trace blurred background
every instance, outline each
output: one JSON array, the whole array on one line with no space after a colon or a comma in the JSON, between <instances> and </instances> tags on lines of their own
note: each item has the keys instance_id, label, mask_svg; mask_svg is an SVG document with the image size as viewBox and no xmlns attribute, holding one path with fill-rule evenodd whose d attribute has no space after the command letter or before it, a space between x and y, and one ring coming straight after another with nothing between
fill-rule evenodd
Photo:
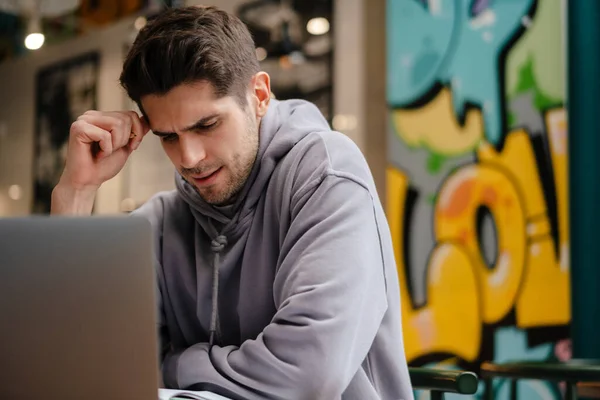
<instances>
[{"instance_id":1,"label":"blurred background","mask_svg":"<svg viewBox=\"0 0 600 400\"><path fill-rule=\"evenodd\" d=\"M63 168L68 130L73 120L87 109L114 110L135 108L117 84L123 58L141 26L165 8L197 4L216 5L239 16L255 35L257 60L270 75L276 98L303 98L315 103L333 127L354 140L366 156L385 206L394 242L402 292L403 324L407 356L411 365L477 369L484 360L567 360L571 358L571 322L570 237L566 92L566 0L259 0L169 1L147 0L0 0L0 217L48 213L50 194ZM173 169L156 138L150 136L132 156L123 172L100 188L95 207L96 215L125 213L139 207L156 191L173 189ZM518 388L519 396L529 400L562 398L563 386L541 381L523 381ZM498 399L509 398L509 382L495 382Z\"/></svg>"},{"instance_id":2,"label":"blurred background","mask_svg":"<svg viewBox=\"0 0 600 400\"><path fill-rule=\"evenodd\" d=\"M116 83L123 59L138 32L150 19L167 7L201 4L212 4L234 13L248 25L256 41L256 54L262 68L271 75L273 92L278 99L303 98L316 104L329 121L333 123L334 29L333 0L295 0L273 1L226 0L207 2L189 1L123 0L0 0L0 83L3 108L0 112L0 167L0 215L8 215L49 212L50 194L63 168L69 124L88 109L113 110L135 108ZM134 156L126 169L100 193L95 209L96 213L112 213L131 210L145 202L155 191L173 188L172 168L163 153L158 140L146 140L139 153ZM350 41L346 46L346 62L355 64ZM356 42L360 39L355 33L346 40ZM342 96L355 95L350 91Z\"/></svg>"}]
</instances>

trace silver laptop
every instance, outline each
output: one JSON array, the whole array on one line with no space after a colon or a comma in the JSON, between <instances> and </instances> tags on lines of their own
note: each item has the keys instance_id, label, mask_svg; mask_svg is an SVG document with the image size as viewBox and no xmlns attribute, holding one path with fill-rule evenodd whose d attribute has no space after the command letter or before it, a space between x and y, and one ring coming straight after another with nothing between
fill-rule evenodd
<instances>
[{"instance_id":1,"label":"silver laptop","mask_svg":"<svg viewBox=\"0 0 600 400\"><path fill-rule=\"evenodd\" d=\"M132 217L92 217L82 218L33 217L29 218L0 219L0 399L99 399L148 400L158 398L158 375L155 289L150 227L147 221Z\"/></svg>"}]
</instances>

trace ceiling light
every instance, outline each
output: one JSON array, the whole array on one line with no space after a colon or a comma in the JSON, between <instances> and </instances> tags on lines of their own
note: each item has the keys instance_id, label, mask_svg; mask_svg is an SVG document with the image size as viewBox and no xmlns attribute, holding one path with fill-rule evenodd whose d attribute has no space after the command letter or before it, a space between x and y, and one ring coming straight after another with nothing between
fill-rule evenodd
<instances>
[{"instance_id":1,"label":"ceiling light","mask_svg":"<svg viewBox=\"0 0 600 400\"><path fill-rule=\"evenodd\" d=\"M44 45L45 38L42 32L39 14L35 14L30 17L28 24L27 31L27 35L24 42L26 47L31 50L36 50L42 47L43 43Z\"/></svg>"},{"instance_id":2,"label":"ceiling light","mask_svg":"<svg viewBox=\"0 0 600 400\"><path fill-rule=\"evenodd\" d=\"M134 23L134 25L135 29L139 31L144 28L147 23L147 21L146 17L142 16L138 16L140 17L137 17Z\"/></svg>"},{"instance_id":3,"label":"ceiling light","mask_svg":"<svg viewBox=\"0 0 600 400\"><path fill-rule=\"evenodd\" d=\"M357 125L357 121L356 116L352 115L338 114L333 117L332 124L334 130L339 131L350 131L355 129Z\"/></svg>"},{"instance_id":4,"label":"ceiling light","mask_svg":"<svg viewBox=\"0 0 600 400\"><path fill-rule=\"evenodd\" d=\"M326 18L320 17L316 17L318 18L313 18L308 21L307 26L307 30L310 34L317 35L322 35L329 32L330 26L329 22Z\"/></svg>"},{"instance_id":5,"label":"ceiling light","mask_svg":"<svg viewBox=\"0 0 600 400\"><path fill-rule=\"evenodd\" d=\"M262 61L266 59L267 55L267 50L261 47L257 47L255 51L256 51L256 54L258 61Z\"/></svg>"},{"instance_id":6,"label":"ceiling light","mask_svg":"<svg viewBox=\"0 0 600 400\"><path fill-rule=\"evenodd\" d=\"M25 45L27 49L32 50L36 50L42 47L43 43L44 43L45 39L44 35L40 33L30 33L25 39Z\"/></svg>"},{"instance_id":7,"label":"ceiling light","mask_svg":"<svg viewBox=\"0 0 600 400\"><path fill-rule=\"evenodd\" d=\"M136 203L134 199L132 198L126 198L122 200L121 205L121 211L124 212L131 212L135 210L136 208Z\"/></svg>"},{"instance_id":8,"label":"ceiling light","mask_svg":"<svg viewBox=\"0 0 600 400\"><path fill-rule=\"evenodd\" d=\"M18 185L11 185L8 190L8 194L11 199L16 201L17 200L21 199L22 195L22 190L20 186Z\"/></svg>"}]
</instances>

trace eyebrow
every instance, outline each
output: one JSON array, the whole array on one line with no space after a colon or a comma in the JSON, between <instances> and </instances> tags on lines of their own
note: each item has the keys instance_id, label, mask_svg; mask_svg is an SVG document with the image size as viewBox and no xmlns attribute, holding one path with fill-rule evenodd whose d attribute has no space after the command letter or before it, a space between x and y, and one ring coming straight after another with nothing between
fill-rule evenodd
<instances>
[{"instance_id":1,"label":"eyebrow","mask_svg":"<svg viewBox=\"0 0 600 400\"><path fill-rule=\"evenodd\" d=\"M216 113L208 116L204 117L197 121L193 124L187 127L182 129L182 132L188 132L196 130L205 129L208 122L220 116L220 114ZM151 131L158 136L165 136L169 135L178 134L175 132L164 132L153 130Z\"/></svg>"}]
</instances>

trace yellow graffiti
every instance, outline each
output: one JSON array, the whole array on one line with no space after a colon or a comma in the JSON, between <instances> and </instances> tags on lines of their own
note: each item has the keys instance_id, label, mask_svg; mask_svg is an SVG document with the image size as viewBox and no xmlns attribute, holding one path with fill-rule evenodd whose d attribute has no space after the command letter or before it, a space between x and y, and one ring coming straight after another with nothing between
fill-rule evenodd
<instances>
[{"instance_id":1,"label":"yellow graffiti","mask_svg":"<svg viewBox=\"0 0 600 400\"><path fill-rule=\"evenodd\" d=\"M483 119L480 109L470 109L466 112L464 126L459 123L453 110L452 101L452 94L450 88L442 88L433 100L418 109L398 109L392 111L392 118L396 131L409 146L424 146L439 154L448 155L460 154L474 149L483 137Z\"/></svg>"},{"instance_id":2,"label":"yellow graffiti","mask_svg":"<svg viewBox=\"0 0 600 400\"><path fill-rule=\"evenodd\" d=\"M566 119L564 108L547 112L546 121L552 166L555 180L558 226L558 256L555 250L546 198L543 190L538 164L530 137L523 129L508 133L503 151L498 152L484 141L477 150L477 162L460 168L449 176L443 184L436 200L434 218L436 243L427 267L427 304L417 309L413 306L409 295L404 260L404 234L406 193L409 182L402 172L392 167L388 169L387 206L402 294L402 309L408 361L427 354L436 353L450 354L468 361L476 360L481 338L482 323L497 323L514 308L518 327L526 328L568 324L570 317L568 251L569 247L567 178ZM487 208L493 217L497 234L497 258L492 266L488 266L482 255L476 224L477 211L482 207Z\"/></svg>"},{"instance_id":3,"label":"yellow graffiti","mask_svg":"<svg viewBox=\"0 0 600 400\"><path fill-rule=\"evenodd\" d=\"M514 235L526 232L529 246L525 274L516 307L517 325L524 328L542 326L566 324L570 319L569 273L566 265L561 266L560 261L568 259L567 215L568 211L566 178L566 153L563 144L557 143L556 126L548 126L548 137L551 144L550 152L552 159L556 160L554 168L559 221L563 221L563 233L559 232L561 238L559 258L556 258L553 241L550 235L550 224L547 212L547 206L540 179L540 174L531 142L527 133L521 130L513 132L508 136L504 149L500 155L489 145L482 145L477 153L482 163L488 163L502 169L517 182L516 186L523 196L527 220L527 230L515 226L511 227ZM554 120L562 111L548 112L547 118ZM548 299L543 302L539 305L539 298ZM566 134L562 137L566 140Z\"/></svg>"},{"instance_id":4,"label":"yellow graffiti","mask_svg":"<svg viewBox=\"0 0 600 400\"><path fill-rule=\"evenodd\" d=\"M525 260L526 247L525 236L525 218L521 200L512 180L500 170L484 164L463 167L450 177L441 188L435 210L435 220L436 238L438 242L450 242L458 243L468 252L478 278L482 300L483 322L490 323L498 321L511 309L518 291L522 276ZM480 249L479 239L475 224L477 211L481 205L487 207L497 223L498 243L498 258L492 269L488 267Z\"/></svg>"},{"instance_id":5,"label":"yellow graffiti","mask_svg":"<svg viewBox=\"0 0 600 400\"><path fill-rule=\"evenodd\" d=\"M391 167L387 175L387 192L388 218L392 234L400 282L403 328L406 354L409 361L432 352L440 352L454 354L466 360L474 361L477 357L481 340L481 327L477 282L468 256L464 249L451 243L444 243L436 246L430 259L427 277L428 299L426 307L414 310L408 291L404 261L404 237L403 225L405 217L405 204L408 181L405 174Z\"/></svg>"},{"instance_id":6,"label":"yellow graffiti","mask_svg":"<svg viewBox=\"0 0 600 400\"><path fill-rule=\"evenodd\" d=\"M567 150L567 114L565 108L549 111L546 116L546 123L554 173L558 208L558 218L559 236L561 252L561 268L568 269L568 256L570 239L569 234L568 212L569 208L568 191L568 178L567 167L568 163Z\"/></svg>"},{"instance_id":7,"label":"yellow graffiti","mask_svg":"<svg viewBox=\"0 0 600 400\"><path fill-rule=\"evenodd\" d=\"M556 190L558 222L559 249L558 257L554 250L554 242L549 233L549 227L546 234L530 235L530 253L527 272L517 305L517 324L522 327L532 327L565 324L570 321L569 250L568 211L568 194L566 138L566 113L564 109L547 112L546 118L548 137ZM538 181L522 181L523 188L542 185ZM541 222L549 224L547 216L543 215ZM532 169L538 167L533 164Z\"/></svg>"}]
</instances>

